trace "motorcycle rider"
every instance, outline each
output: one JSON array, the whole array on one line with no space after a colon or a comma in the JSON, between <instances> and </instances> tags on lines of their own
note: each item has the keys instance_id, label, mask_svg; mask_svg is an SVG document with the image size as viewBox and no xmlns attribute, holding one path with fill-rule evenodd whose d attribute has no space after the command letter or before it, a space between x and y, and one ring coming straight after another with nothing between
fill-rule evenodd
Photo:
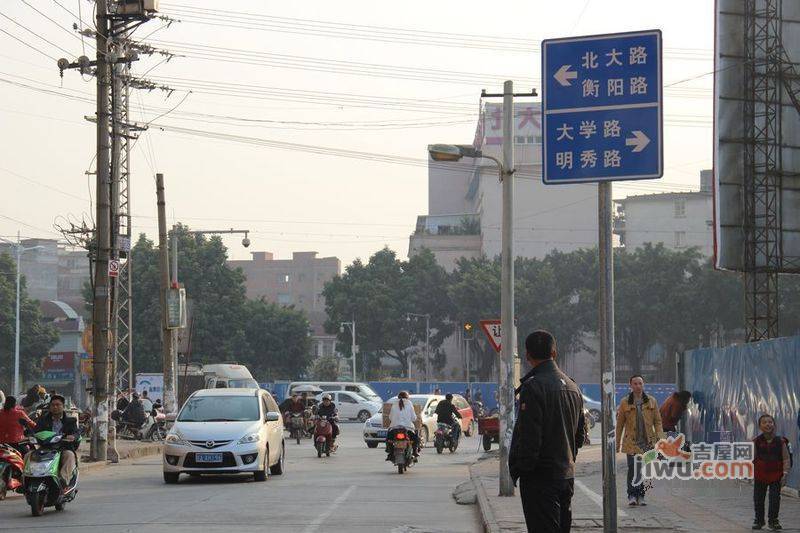
<instances>
[{"instance_id":1,"label":"motorcycle rider","mask_svg":"<svg viewBox=\"0 0 800 533\"><path fill-rule=\"evenodd\" d=\"M23 424L31 429L37 425L32 421L21 407L17 406L17 402L14 396L7 396L0 411L0 443L7 444L13 447L23 455L28 449L25 445L26 437L25 439Z\"/></svg>"},{"instance_id":2,"label":"motorcycle rider","mask_svg":"<svg viewBox=\"0 0 800 533\"><path fill-rule=\"evenodd\" d=\"M54 394L50 399L49 407L49 411L38 419L34 432L51 431L58 435L62 435L63 442L74 442L77 438L79 434L77 420L66 416L64 410L65 401L64 397L58 394ZM59 473L61 480L65 487L69 483L72 472L76 465L77 461L74 451L67 449L62 449L61 462Z\"/></svg>"},{"instance_id":3,"label":"motorcycle rider","mask_svg":"<svg viewBox=\"0 0 800 533\"><path fill-rule=\"evenodd\" d=\"M454 441L457 441L460 435L460 423L459 421L462 417L458 410L452 403L453 395L448 393L443 400L438 403L435 412L438 423L449 424L452 428L452 437Z\"/></svg>"},{"instance_id":4,"label":"motorcycle rider","mask_svg":"<svg viewBox=\"0 0 800 533\"><path fill-rule=\"evenodd\" d=\"M49 402L49 397L45 388L40 385L33 385L27 392L21 403L22 406L29 415L35 411L39 407Z\"/></svg>"},{"instance_id":5,"label":"motorcycle rider","mask_svg":"<svg viewBox=\"0 0 800 533\"><path fill-rule=\"evenodd\" d=\"M336 420L338 415L338 411L329 394L324 394L322 397L322 401L317 408L317 416L326 416L332 427L332 446L336 448L336 440L339 433L339 428Z\"/></svg>"},{"instance_id":6,"label":"motorcycle rider","mask_svg":"<svg viewBox=\"0 0 800 533\"><path fill-rule=\"evenodd\" d=\"M401 427L405 428L406 432L409 436L413 444L413 452L415 459L419 454L419 442L417 437L415 424L417 416L412 403L409 398L408 392L402 391L398 393L398 402L392 404L389 416L390 421L389 426L391 434L391 428ZM387 456L386 461L392 461L393 453L393 446L388 434L387 436L386 445Z\"/></svg>"},{"instance_id":7,"label":"motorcycle rider","mask_svg":"<svg viewBox=\"0 0 800 533\"><path fill-rule=\"evenodd\" d=\"M142 390L140 400L142 403L143 409L145 413L151 413L153 408L153 402L149 399L147 390Z\"/></svg>"},{"instance_id":8,"label":"motorcycle rider","mask_svg":"<svg viewBox=\"0 0 800 533\"><path fill-rule=\"evenodd\" d=\"M146 419L146 416L143 404L139 397L138 393L134 392L129 404L122 413L122 420L131 424L137 429L143 425Z\"/></svg>"}]
</instances>

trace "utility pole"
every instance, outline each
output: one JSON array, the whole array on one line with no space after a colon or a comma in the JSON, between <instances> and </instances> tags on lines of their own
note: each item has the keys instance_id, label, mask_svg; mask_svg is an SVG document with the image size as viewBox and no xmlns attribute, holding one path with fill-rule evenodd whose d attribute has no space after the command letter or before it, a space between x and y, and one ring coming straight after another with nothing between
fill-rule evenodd
<instances>
[{"instance_id":1,"label":"utility pole","mask_svg":"<svg viewBox=\"0 0 800 533\"><path fill-rule=\"evenodd\" d=\"M110 75L107 57L109 50L107 7L106 1L96 2L96 73L97 93L96 112L97 118L96 193L96 223L95 242L96 250L95 277L92 316L93 354L94 427L91 454L92 460L105 461L107 457L108 416L109 352L109 280L108 271L111 242L110 183L109 81Z\"/></svg>"},{"instance_id":2,"label":"utility pole","mask_svg":"<svg viewBox=\"0 0 800 533\"><path fill-rule=\"evenodd\" d=\"M612 190L612 182L600 182L598 186L599 242L599 279L600 299L599 310L602 420L602 452L604 533L613 533L617 532L616 469L615 463L616 453L614 411L616 401L615 390L615 374L614 299L613 295L614 279L613 263Z\"/></svg>"},{"instance_id":3,"label":"utility pole","mask_svg":"<svg viewBox=\"0 0 800 533\"><path fill-rule=\"evenodd\" d=\"M514 113L513 106L514 97L513 82L509 80L504 83L503 106L502 214L501 255L501 355L499 363L500 437L499 445L500 453L499 496L514 496L514 486L508 468L509 451L514 423L514 387L513 380L514 356L516 349L514 303L514 255L513 236L514 158L513 117Z\"/></svg>"},{"instance_id":4,"label":"utility pole","mask_svg":"<svg viewBox=\"0 0 800 533\"><path fill-rule=\"evenodd\" d=\"M340 333L343 333L346 325L350 329L351 333L351 349L352 359L353 381L357 381L356 376L356 353L357 349L356 340L356 324L354 316L353 320L349 322L340 322Z\"/></svg>"},{"instance_id":5,"label":"utility pole","mask_svg":"<svg viewBox=\"0 0 800 533\"><path fill-rule=\"evenodd\" d=\"M157 172L156 176L159 241L160 288L160 303L162 314L162 350L164 385L163 397L165 413L177 413L177 365L174 348L172 331L169 327L167 304L167 294L170 284L170 277L167 236L165 206L164 183L163 174Z\"/></svg>"}]
</instances>

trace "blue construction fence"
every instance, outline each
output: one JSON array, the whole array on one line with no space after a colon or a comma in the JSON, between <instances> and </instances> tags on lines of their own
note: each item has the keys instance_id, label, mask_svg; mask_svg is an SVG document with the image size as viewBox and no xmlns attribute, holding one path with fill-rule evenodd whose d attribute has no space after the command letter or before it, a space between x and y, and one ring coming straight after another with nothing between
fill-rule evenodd
<instances>
[{"instance_id":1,"label":"blue construction fence","mask_svg":"<svg viewBox=\"0 0 800 533\"><path fill-rule=\"evenodd\" d=\"M685 388L692 393L686 431L688 439L693 442L713 442L722 436L735 442L749 441L759 435L758 418L763 414L772 414L776 423L776 432L789 440L795 455L795 464L787 483L794 488L800 488L800 469L796 464L800 427L800 337L790 337L721 348L706 348L685 352L683 359Z\"/></svg>"},{"instance_id":2,"label":"blue construction fence","mask_svg":"<svg viewBox=\"0 0 800 533\"><path fill-rule=\"evenodd\" d=\"M406 390L413 394L431 394L438 388L442 394L450 393L463 395L468 387L473 397L480 391L485 408L490 411L498 406L495 397L497 386L496 382L419 382L397 381L372 381L367 383L382 399L387 399L397 395L401 390ZM657 399L660 405L676 389L674 384L647 384L646 391ZM289 382L277 382L275 383L262 383L261 387L270 390L279 401L286 398ZM599 401L600 397L600 384L583 384L581 387L585 395L591 399ZM616 399L617 405L622 397L629 393L628 384L618 384L616 388Z\"/></svg>"}]
</instances>

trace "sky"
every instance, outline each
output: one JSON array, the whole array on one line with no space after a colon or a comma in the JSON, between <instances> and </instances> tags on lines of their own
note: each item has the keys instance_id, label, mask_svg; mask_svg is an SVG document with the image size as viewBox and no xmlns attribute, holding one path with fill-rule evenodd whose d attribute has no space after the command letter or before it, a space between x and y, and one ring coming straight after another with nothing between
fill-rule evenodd
<instances>
[{"instance_id":1,"label":"sky","mask_svg":"<svg viewBox=\"0 0 800 533\"><path fill-rule=\"evenodd\" d=\"M357 258L366 259L386 244L405 258L417 215L427 213L426 145L437 142L470 143L474 137L481 89L499 93L504 79L513 79L517 90L539 89L541 39L657 28L663 30L665 101L665 175L661 180L615 185L615 197L678 189L698 189L700 170L711 167L714 0L595 0L463 2L300 2L161 0L161 13L181 22L148 21L132 37L176 55L166 62L164 55L142 56L132 73L174 90L135 91L131 98L131 118L151 125L133 146L131 186L134 233L157 239L155 172L165 175L168 222L203 230L246 229L253 244L246 250L236 235L223 238L233 259L247 259L251 251L268 250L285 259L295 251L317 251L322 256L338 256L345 265ZM95 128L83 117L94 115L95 79L69 70L60 78L55 59L94 55L93 40L79 38L71 25L87 25L94 3L86 0L6 0L0 6L0 227L1 237L60 237L53 225L93 219Z\"/></svg>"}]
</instances>

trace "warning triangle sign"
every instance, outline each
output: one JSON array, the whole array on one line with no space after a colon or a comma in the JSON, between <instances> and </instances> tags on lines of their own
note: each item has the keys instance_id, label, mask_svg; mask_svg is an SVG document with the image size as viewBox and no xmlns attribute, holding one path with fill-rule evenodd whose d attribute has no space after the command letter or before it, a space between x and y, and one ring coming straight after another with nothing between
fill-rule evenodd
<instances>
[{"instance_id":1,"label":"warning triangle sign","mask_svg":"<svg viewBox=\"0 0 800 533\"><path fill-rule=\"evenodd\" d=\"M486 335L489 341L497 353L500 353L501 349L501 321L497 318L492 320L481 320L480 323L481 328Z\"/></svg>"}]
</instances>

